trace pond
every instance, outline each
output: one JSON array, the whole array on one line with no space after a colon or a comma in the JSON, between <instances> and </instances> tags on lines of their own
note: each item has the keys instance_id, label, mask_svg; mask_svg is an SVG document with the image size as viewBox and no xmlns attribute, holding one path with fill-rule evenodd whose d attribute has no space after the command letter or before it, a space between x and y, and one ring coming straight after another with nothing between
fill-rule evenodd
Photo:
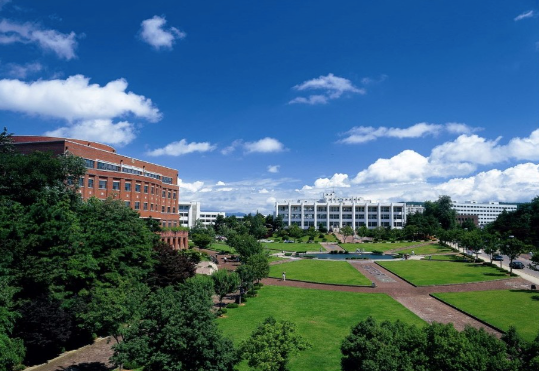
<instances>
[{"instance_id":1,"label":"pond","mask_svg":"<svg viewBox=\"0 0 539 371\"><path fill-rule=\"evenodd\" d=\"M386 255L366 253L355 253L341 254L319 253L308 253L306 254L300 254L300 256L313 256L318 259L342 260L349 259L349 260L362 259L380 260L385 259L392 259L396 258L392 255Z\"/></svg>"}]
</instances>

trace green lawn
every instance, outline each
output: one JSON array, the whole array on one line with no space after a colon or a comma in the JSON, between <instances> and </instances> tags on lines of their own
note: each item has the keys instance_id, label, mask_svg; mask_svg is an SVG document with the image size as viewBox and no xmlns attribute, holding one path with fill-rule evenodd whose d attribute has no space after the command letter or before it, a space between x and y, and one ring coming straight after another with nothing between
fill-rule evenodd
<instances>
[{"instance_id":1,"label":"green lawn","mask_svg":"<svg viewBox=\"0 0 539 371\"><path fill-rule=\"evenodd\" d=\"M282 251L293 252L302 251L319 252L322 247L323 252L326 252L319 243L281 243L275 242L273 243L263 243L264 248L275 251Z\"/></svg>"},{"instance_id":2,"label":"green lawn","mask_svg":"<svg viewBox=\"0 0 539 371\"><path fill-rule=\"evenodd\" d=\"M236 253L235 249L232 247L223 242L213 242L210 248L211 250L219 252L223 252L227 253L234 254Z\"/></svg>"},{"instance_id":3,"label":"green lawn","mask_svg":"<svg viewBox=\"0 0 539 371\"><path fill-rule=\"evenodd\" d=\"M460 254L452 254L448 255L432 255L431 259L429 259L430 255L423 258L424 260L453 261L467 261L468 259L462 255Z\"/></svg>"},{"instance_id":4,"label":"green lawn","mask_svg":"<svg viewBox=\"0 0 539 371\"><path fill-rule=\"evenodd\" d=\"M418 286L465 283L485 281L508 278L507 274L499 271L495 268L486 266L480 264L439 261L417 260L410 260L406 261L400 260L399 261L385 262L378 261L378 264Z\"/></svg>"},{"instance_id":5,"label":"green lawn","mask_svg":"<svg viewBox=\"0 0 539 371\"><path fill-rule=\"evenodd\" d=\"M440 254L441 253L450 253L454 252L454 250L450 248L436 244L429 244L431 245L420 246L398 251L398 253L405 254L410 254L413 252L412 251L417 255Z\"/></svg>"},{"instance_id":6,"label":"green lawn","mask_svg":"<svg viewBox=\"0 0 539 371\"><path fill-rule=\"evenodd\" d=\"M271 266L269 277L282 278L282 272L285 271L287 279L299 280L304 281L335 284L358 285L371 285L371 282L351 265L347 262L343 261L330 261L308 260L300 260Z\"/></svg>"},{"instance_id":7,"label":"green lawn","mask_svg":"<svg viewBox=\"0 0 539 371\"><path fill-rule=\"evenodd\" d=\"M503 330L507 330L511 326L515 326L519 334L528 341L532 341L539 333L539 293L536 291L512 290L497 290L495 291L467 292L457 293L437 293L435 296L484 321Z\"/></svg>"},{"instance_id":8,"label":"green lawn","mask_svg":"<svg viewBox=\"0 0 539 371\"><path fill-rule=\"evenodd\" d=\"M355 252L357 248L358 249L362 249L366 251L382 251L384 252L390 250L411 246L419 245L426 242L415 242L400 242L392 243L388 242L372 243L339 243L340 247L351 252Z\"/></svg>"},{"instance_id":9,"label":"green lawn","mask_svg":"<svg viewBox=\"0 0 539 371\"><path fill-rule=\"evenodd\" d=\"M291 371L315 370L320 371L340 371L340 346L345 337L350 333L351 327L369 316L373 316L378 320L394 320L399 319L410 324L425 325L422 320L400 304L384 294L369 294L338 292L321 290L300 289L292 287L264 286L259 292L259 297L249 299L244 307L229 309L226 318L219 318L218 322L225 335L231 338L236 345L242 340L247 338L260 322L269 316L274 316L278 320L288 320L294 322L298 327L299 332L312 344L312 348L291 359L290 366ZM243 364L239 370L248 370L247 366Z\"/></svg>"}]
</instances>

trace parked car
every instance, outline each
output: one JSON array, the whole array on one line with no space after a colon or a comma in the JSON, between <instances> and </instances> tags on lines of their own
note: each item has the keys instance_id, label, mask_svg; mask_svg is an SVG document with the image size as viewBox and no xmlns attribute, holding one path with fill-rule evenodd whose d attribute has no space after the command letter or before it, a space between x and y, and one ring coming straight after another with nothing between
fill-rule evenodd
<instances>
[{"instance_id":1,"label":"parked car","mask_svg":"<svg viewBox=\"0 0 539 371\"><path fill-rule=\"evenodd\" d=\"M502 255L494 255L493 257L493 261L503 261L504 259Z\"/></svg>"},{"instance_id":2,"label":"parked car","mask_svg":"<svg viewBox=\"0 0 539 371\"><path fill-rule=\"evenodd\" d=\"M524 269L524 267L525 267L523 263L519 261L512 261L514 262L510 263L510 267L514 269Z\"/></svg>"}]
</instances>

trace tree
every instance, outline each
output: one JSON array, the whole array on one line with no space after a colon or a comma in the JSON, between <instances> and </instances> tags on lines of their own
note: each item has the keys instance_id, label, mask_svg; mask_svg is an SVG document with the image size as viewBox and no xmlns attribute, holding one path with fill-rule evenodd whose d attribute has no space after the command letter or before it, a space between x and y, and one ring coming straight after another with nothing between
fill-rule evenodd
<instances>
[{"instance_id":1,"label":"tree","mask_svg":"<svg viewBox=\"0 0 539 371\"><path fill-rule=\"evenodd\" d=\"M240 235L235 235L228 239L228 244L231 246L237 251L240 256L241 260L244 262L252 255L258 254L263 252L263 246L259 243L255 237L250 235L244 234Z\"/></svg>"},{"instance_id":2,"label":"tree","mask_svg":"<svg viewBox=\"0 0 539 371\"><path fill-rule=\"evenodd\" d=\"M11 371L13 367L22 363L25 353L25 349L22 340L12 335L15 322L20 316L19 313L14 310L13 296L16 292L15 288L9 285L9 281L8 277L3 275L5 273L0 268L0 356L0 371Z\"/></svg>"},{"instance_id":3,"label":"tree","mask_svg":"<svg viewBox=\"0 0 539 371\"><path fill-rule=\"evenodd\" d=\"M354 231L352 227L348 225L343 226L340 231L344 238L343 243L347 243L346 242L348 236L352 236L354 235Z\"/></svg>"},{"instance_id":4,"label":"tree","mask_svg":"<svg viewBox=\"0 0 539 371\"><path fill-rule=\"evenodd\" d=\"M196 272L196 266L200 260L199 256L186 251L179 251L175 250L165 242L159 241L157 245L154 249L155 251L154 258L156 259L156 263L149 275L148 281L151 286L163 287L185 282L189 278L194 276Z\"/></svg>"},{"instance_id":5,"label":"tree","mask_svg":"<svg viewBox=\"0 0 539 371\"><path fill-rule=\"evenodd\" d=\"M232 342L222 336L211 310L213 304L211 297L213 291L211 279L195 277L176 287L168 286L151 294L144 304L141 319L126 330L122 342L114 347L114 353L112 360L116 365L128 363L144 366L144 371L180 370L184 371L232 371L237 362Z\"/></svg>"},{"instance_id":6,"label":"tree","mask_svg":"<svg viewBox=\"0 0 539 371\"><path fill-rule=\"evenodd\" d=\"M517 239L513 236L509 236L505 241L505 242L501 244L500 250L502 254L508 256L510 261L510 273L512 273L512 264L514 260L518 258L521 254L525 252L527 246L521 241Z\"/></svg>"},{"instance_id":7,"label":"tree","mask_svg":"<svg viewBox=\"0 0 539 371\"><path fill-rule=\"evenodd\" d=\"M199 233L191 235L191 239L195 245L199 248L203 249L210 248L214 239L211 235L207 234Z\"/></svg>"},{"instance_id":8,"label":"tree","mask_svg":"<svg viewBox=\"0 0 539 371\"><path fill-rule=\"evenodd\" d=\"M249 366L262 371L283 371L288 370L289 357L312 346L301 336L297 332L297 328L292 322L286 321L278 322L272 317L268 317L258 327L247 340L241 343L239 347L239 353L241 358L247 360Z\"/></svg>"},{"instance_id":9,"label":"tree","mask_svg":"<svg viewBox=\"0 0 539 371\"><path fill-rule=\"evenodd\" d=\"M364 225L361 226L356 229L356 231L357 235L361 238L366 237L368 233L368 228Z\"/></svg>"},{"instance_id":10,"label":"tree","mask_svg":"<svg viewBox=\"0 0 539 371\"><path fill-rule=\"evenodd\" d=\"M288 227L288 233L291 238L293 238L298 239L302 237L304 233L303 231L298 225L294 224Z\"/></svg>"},{"instance_id":11,"label":"tree","mask_svg":"<svg viewBox=\"0 0 539 371\"><path fill-rule=\"evenodd\" d=\"M85 312L79 314L79 317L84 321L84 325L91 331L100 335L111 336L119 343L122 334L127 325L131 324L139 318L143 303L149 294L149 289L145 284L134 281L122 281L118 287L96 287L91 293L91 299Z\"/></svg>"},{"instance_id":12,"label":"tree","mask_svg":"<svg viewBox=\"0 0 539 371\"><path fill-rule=\"evenodd\" d=\"M221 269L214 272L211 276L215 293L219 298L219 303L222 308L222 301L225 296L229 293L234 292L238 288L240 283L240 279L237 273L228 271L224 269Z\"/></svg>"},{"instance_id":13,"label":"tree","mask_svg":"<svg viewBox=\"0 0 539 371\"><path fill-rule=\"evenodd\" d=\"M269 270L270 270L268 258L264 253L258 253L250 256L247 260L245 264L251 268L254 278L258 283L262 278L266 278L269 274Z\"/></svg>"}]
</instances>

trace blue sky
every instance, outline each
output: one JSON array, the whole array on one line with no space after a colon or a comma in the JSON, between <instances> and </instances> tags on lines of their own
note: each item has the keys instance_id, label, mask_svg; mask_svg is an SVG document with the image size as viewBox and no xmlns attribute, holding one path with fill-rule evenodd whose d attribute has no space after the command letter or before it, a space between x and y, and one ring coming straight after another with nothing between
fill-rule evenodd
<instances>
[{"instance_id":1,"label":"blue sky","mask_svg":"<svg viewBox=\"0 0 539 371\"><path fill-rule=\"evenodd\" d=\"M165 1L58 1L0 0L0 123L17 135L43 134L92 140L113 145L119 153L179 169L181 201L201 201L203 210L271 213L275 200L319 198L324 191L333 190L340 196L359 196L376 201L431 201L446 193L456 200L527 202L539 194L539 4L535 1L410 1Z\"/></svg>"}]
</instances>

